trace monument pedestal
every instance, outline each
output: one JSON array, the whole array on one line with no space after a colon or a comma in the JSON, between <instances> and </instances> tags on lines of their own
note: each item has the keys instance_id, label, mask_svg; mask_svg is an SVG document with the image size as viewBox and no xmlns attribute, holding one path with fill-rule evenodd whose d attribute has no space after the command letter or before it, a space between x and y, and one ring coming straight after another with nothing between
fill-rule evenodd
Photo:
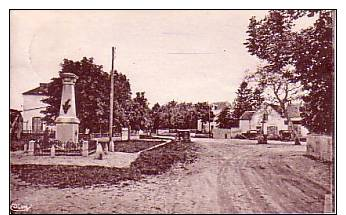
<instances>
[{"instance_id":1,"label":"monument pedestal","mask_svg":"<svg viewBox=\"0 0 346 215\"><path fill-rule=\"evenodd\" d=\"M60 77L62 78L62 93L60 109L59 116L55 121L56 125L56 139L62 142L68 142L66 141L77 143L78 141L79 125L80 121L76 116L75 93L74 86L78 77L72 73L60 73Z\"/></svg>"},{"instance_id":2,"label":"monument pedestal","mask_svg":"<svg viewBox=\"0 0 346 215\"><path fill-rule=\"evenodd\" d=\"M56 139L57 139L63 142L68 142L66 141L74 142L74 143L78 142L79 124L79 120L77 119L71 119L62 117L58 117L56 121Z\"/></svg>"}]
</instances>

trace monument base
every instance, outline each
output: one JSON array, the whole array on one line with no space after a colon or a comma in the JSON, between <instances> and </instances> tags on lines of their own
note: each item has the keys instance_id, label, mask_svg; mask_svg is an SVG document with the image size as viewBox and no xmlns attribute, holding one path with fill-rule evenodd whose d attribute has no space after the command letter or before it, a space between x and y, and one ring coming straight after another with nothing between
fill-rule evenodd
<instances>
[{"instance_id":1,"label":"monument base","mask_svg":"<svg viewBox=\"0 0 346 215\"><path fill-rule=\"evenodd\" d=\"M56 135L55 139L56 139L62 142L67 142L67 141L76 143L78 142L79 124L80 121L76 118L72 117L68 117L60 116L56 119Z\"/></svg>"},{"instance_id":2,"label":"monument base","mask_svg":"<svg viewBox=\"0 0 346 215\"><path fill-rule=\"evenodd\" d=\"M62 142L68 142L66 141L77 143L78 141L79 124L67 124L63 123L61 124L56 124L56 139Z\"/></svg>"}]
</instances>

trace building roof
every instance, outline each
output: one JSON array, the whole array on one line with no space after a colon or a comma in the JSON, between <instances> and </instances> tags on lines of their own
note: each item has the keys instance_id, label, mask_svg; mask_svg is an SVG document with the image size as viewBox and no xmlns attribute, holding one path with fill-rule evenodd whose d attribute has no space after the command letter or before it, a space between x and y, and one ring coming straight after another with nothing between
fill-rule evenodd
<instances>
[{"instance_id":1,"label":"building roof","mask_svg":"<svg viewBox=\"0 0 346 215\"><path fill-rule=\"evenodd\" d=\"M291 118L299 118L300 116L300 105L298 104L289 104L287 107L288 116ZM280 106L271 104L269 105L280 114L283 115L282 108L281 110Z\"/></svg>"},{"instance_id":2,"label":"building roof","mask_svg":"<svg viewBox=\"0 0 346 215\"><path fill-rule=\"evenodd\" d=\"M300 118L300 105L298 104L289 104L287 107L288 116L292 119L297 118L295 119ZM256 111L245 111L241 117L238 119L243 120L251 120L252 117ZM280 107L280 106L272 104L267 104L270 106L282 116L283 116L283 113L281 108Z\"/></svg>"},{"instance_id":3,"label":"building roof","mask_svg":"<svg viewBox=\"0 0 346 215\"><path fill-rule=\"evenodd\" d=\"M48 83L40 83L40 86L36 88L30 90L23 93L21 94L26 95L47 95L48 91Z\"/></svg>"},{"instance_id":4,"label":"building roof","mask_svg":"<svg viewBox=\"0 0 346 215\"><path fill-rule=\"evenodd\" d=\"M225 101L221 102L215 102L211 103L213 111L220 111L227 107L230 107L231 105L229 102Z\"/></svg>"},{"instance_id":5,"label":"building roof","mask_svg":"<svg viewBox=\"0 0 346 215\"><path fill-rule=\"evenodd\" d=\"M255 111L246 111L241 115L240 120L251 120L253 115L254 115Z\"/></svg>"}]
</instances>

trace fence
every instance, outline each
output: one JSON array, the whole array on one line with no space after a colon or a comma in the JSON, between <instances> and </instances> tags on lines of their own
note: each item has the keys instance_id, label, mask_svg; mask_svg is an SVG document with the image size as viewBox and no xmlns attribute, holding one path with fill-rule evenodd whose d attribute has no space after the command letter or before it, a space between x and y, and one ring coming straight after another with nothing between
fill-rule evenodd
<instances>
[{"instance_id":1,"label":"fence","mask_svg":"<svg viewBox=\"0 0 346 215\"><path fill-rule=\"evenodd\" d=\"M63 156L61 155L68 156L80 156L81 154L81 143L66 142L66 143L55 140L53 141L47 141L45 142L40 140L36 140L34 146L34 155L37 156L50 156L51 154L51 148L54 144L55 150L55 156Z\"/></svg>"}]
</instances>

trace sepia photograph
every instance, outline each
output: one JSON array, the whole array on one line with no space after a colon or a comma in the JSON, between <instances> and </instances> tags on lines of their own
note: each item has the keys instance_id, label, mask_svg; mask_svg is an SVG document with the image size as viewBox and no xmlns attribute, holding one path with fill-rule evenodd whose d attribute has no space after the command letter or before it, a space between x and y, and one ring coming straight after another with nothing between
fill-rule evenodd
<instances>
[{"instance_id":1,"label":"sepia photograph","mask_svg":"<svg viewBox=\"0 0 346 215\"><path fill-rule=\"evenodd\" d=\"M9 183L10 214L119 214L164 214L189 213L198 214L288 213L293 214L336 213L336 29L337 11L332 9L208 10L30 10L9 9L9 16Z\"/></svg>"}]
</instances>

